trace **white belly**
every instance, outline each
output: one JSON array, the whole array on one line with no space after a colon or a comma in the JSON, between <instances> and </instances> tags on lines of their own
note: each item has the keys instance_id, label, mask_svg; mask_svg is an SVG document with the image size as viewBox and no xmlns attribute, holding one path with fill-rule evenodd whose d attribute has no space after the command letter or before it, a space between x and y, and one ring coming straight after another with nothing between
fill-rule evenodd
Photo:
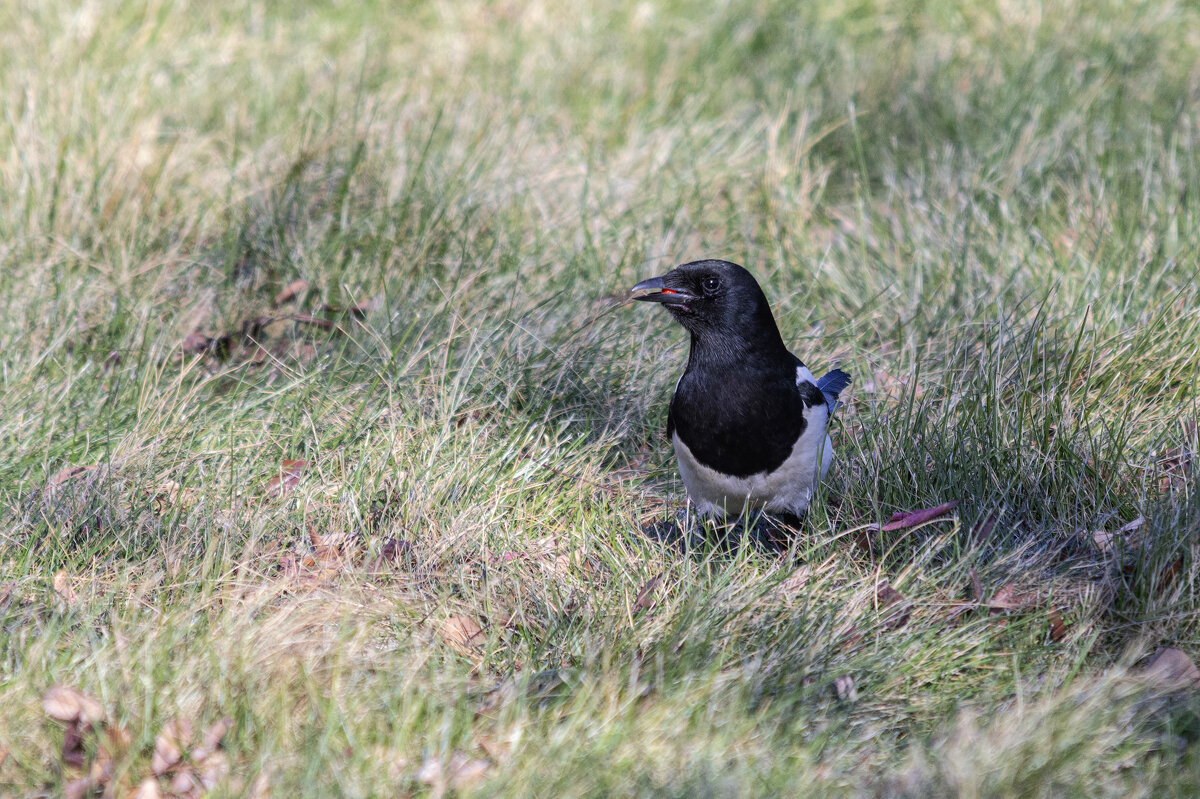
<instances>
[{"instance_id":1,"label":"white belly","mask_svg":"<svg viewBox=\"0 0 1200 799\"><path fill-rule=\"evenodd\" d=\"M822 405L807 409L807 427L794 445L791 454L776 471L758 473L742 478L722 474L699 462L676 432L672 438L680 472L689 497L702 515L736 516L746 509L762 509L800 515L808 506L819 480L828 472L833 456L832 442L827 434L828 409Z\"/></svg>"}]
</instances>

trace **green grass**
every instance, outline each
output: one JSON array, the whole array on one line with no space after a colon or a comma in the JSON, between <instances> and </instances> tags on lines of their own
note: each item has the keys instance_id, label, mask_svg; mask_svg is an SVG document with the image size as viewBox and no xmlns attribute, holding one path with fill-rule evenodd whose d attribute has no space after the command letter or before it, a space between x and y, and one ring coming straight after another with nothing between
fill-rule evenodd
<instances>
[{"instance_id":1,"label":"green grass","mask_svg":"<svg viewBox=\"0 0 1200 799\"><path fill-rule=\"evenodd\" d=\"M224 745L230 768L210 795L742 796L1194 796L1200 789L1200 697L1146 680L1138 664L1160 646L1200 655L1200 496L1189 463L1200 415L1200 37L1200 11L1191 3L950 4L875 0L697 3L355 3L72 4L57 0L0 7L0 797L58 795L81 773L62 762L63 729L40 706L47 687L64 683L97 698L131 743L106 757L86 735L85 757L110 764L112 796L149 776L155 738L169 719L233 720ZM835 432L837 464L790 552L780 556L743 543L664 546L642 532L685 509L663 428L668 397L686 356L686 336L662 314L623 302L629 285L702 256L733 259L757 274L796 353L817 371L838 363L855 377ZM871 531L893 513L959 499L954 516L912 530ZM437 779L455 756L481 762L479 781ZM286 460L309 461L290 492L270 491ZM1008 585L1025 599L1008 614L978 606ZM1105 552L1092 539L1141 517L1146 524ZM477 621L483 633L463 645L445 627L455 617ZM299 278L309 289L279 306L275 294ZM184 351L193 332L218 341L209 352ZM883 580L904 597L889 607Z\"/></svg>"}]
</instances>

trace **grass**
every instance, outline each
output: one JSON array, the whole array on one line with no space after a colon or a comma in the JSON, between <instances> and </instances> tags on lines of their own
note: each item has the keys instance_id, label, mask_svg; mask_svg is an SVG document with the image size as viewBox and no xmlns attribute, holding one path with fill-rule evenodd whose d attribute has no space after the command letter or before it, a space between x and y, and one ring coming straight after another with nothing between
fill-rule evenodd
<instances>
[{"instance_id":1,"label":"grass","mask_svg":"<svg viewBox=\"0 0 1200 799\"><path fill-rule=\"evenodd\" d=\"M90 762L109 769L94 785L118 796L150 775L155 741L169 720L232 721L210 795L817 796L1192 796L1200 789L1200 699L1145 676L1142 660L1161 646L1200 651L1200 501L1190 463L1200 411L1198 14L1192 3L912 3L895 0L693 3L311 3L298 11L255 2L120 4L51 1L0 8L0 494L0 796L70 793ZM632 283L701 256L734 259L759 276L792 349L817 371L838 363L855 377L835 433L837 464L790 551L782 556L742 543L663 545L642 530L682 513L685 498L661 428L687 342L662 314L624 302ZM63 760L64 729L40 704L55 683L95 696L126 745L85 734L83 771ZM892 513L961 499L953 515L912 529L874 531Z\"/></svg>"}]
</instances>

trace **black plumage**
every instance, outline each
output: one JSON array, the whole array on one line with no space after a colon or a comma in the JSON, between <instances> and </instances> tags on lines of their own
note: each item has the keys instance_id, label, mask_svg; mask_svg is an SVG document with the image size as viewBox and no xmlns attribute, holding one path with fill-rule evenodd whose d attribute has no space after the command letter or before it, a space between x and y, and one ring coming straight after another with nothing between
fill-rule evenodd
<instances>
[{"instance_id":1,"label":"black plumage","mask_svg":"<svg viewBox=\"0 0 1200 799\"><path fill-rule=\"evenodd\" d=\"M754 277L741 266L725 261L707 260L683 264L663 276L641 282L633 289L652 291L636 299L661 303L692 337L688 363L672 397L667 425L689 494L702 510L718 511L748 504L799 514L806 508L818 475L829 467L821 447L826 441L825 426L850 375L836 369L818 380L784 344L766 298Z\"/></svg>"}]
</instances>

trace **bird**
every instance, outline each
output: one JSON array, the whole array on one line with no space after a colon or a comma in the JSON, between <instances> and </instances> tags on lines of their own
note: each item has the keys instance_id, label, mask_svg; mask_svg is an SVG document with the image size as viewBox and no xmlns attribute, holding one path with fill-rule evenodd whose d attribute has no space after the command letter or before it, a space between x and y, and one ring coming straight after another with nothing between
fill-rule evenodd
<instances>
[{"instance_id":1,"label":"bird","mask_svg":"<svg viewBox=\"0 0 1200 799\"><path fill-rule=\"evenodd\" d=\"M818 483L828 472L834 455L827 429L841 392L851 383L850 374L835 368L819 379L785 345L765 294L752 274L737 263L708 259L681 264L665 274L639 282L631 288L636 300L661 304L691 336L687 366L677 382L668 411L666 428L689 499L700 515L722 521L760 510L794 523L806 512Z\"/></svg>"}]
</instances>

